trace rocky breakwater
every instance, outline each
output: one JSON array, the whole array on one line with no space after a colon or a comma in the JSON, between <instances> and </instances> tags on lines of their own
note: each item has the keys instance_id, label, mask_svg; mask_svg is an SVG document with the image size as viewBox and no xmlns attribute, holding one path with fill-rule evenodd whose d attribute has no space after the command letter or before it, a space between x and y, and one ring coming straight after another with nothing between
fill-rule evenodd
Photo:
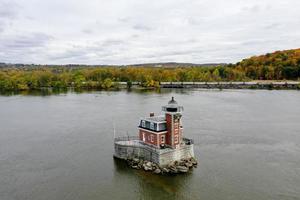
<instances>
[{"instance_id":1,"label":"rocky breakwater","mask_svg":"<svg viewBox=\"0 0 300 200\"><path fill-rule=\"evenodd\" d=\"M196 168L198 163L197 164L197 160L194 158L190 158L184 159L177 161L175 161L164 167L162 167L157 164L153 162L143 160L136 158L128 158L127 161L128 165L132 168L135 169L139 169L151 172L157 174L171 174L186 173L193 168Z\"/></svg>"}]
</instances>

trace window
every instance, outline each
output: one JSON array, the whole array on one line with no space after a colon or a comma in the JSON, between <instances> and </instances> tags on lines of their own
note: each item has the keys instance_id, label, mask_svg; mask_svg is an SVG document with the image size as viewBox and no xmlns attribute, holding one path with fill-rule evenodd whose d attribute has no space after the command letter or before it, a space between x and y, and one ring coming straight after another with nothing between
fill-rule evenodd
<instances>
[{"instance_id":1,"label":"window","mask_svg":"<svg viewBox=\"0 0 300 200\"><path fill-rule=\"evenodd\" d=\"M165 143L165 135L162 135L161 138L161 143Z\"/></svg>"},{"instance_id":2,"label":"window","mask_svg":"<svg viewBox=\"0 0 300 200\"><path fill-rule=\"evenodd\" d=\"M151 137L151 142L154 142L154 136L153 135L149 136Z\"/></svg>"},{"instance_id":3,"label":"window","mask_svg":"<svg viewBox=\"0 0 300 200\"><path fill-rule=\"evenodd\" d=\"M157 131L162 131L166 130L166 123L160 123L159 126L159 130Z\"/></svg>"},{"instance_id":4,"label":"window","mask_svg":"<svg viewBox=\"0 0 300 200\"><path fill-rule=\"evenodd\" d=\"M145 127L145 122L146 121L142 120L141 125L143 127Z\"/></svg>"},{"instance_id":5,"label":"window","mask_svg":"<svg viewBox=\"0 0 300 200\"><path fill-rule=\"evenodd\" d=\"M175 135L175 139L174 143L178 143L178 135Z\"/></svg>"},{"instance_id":6,"label":"window","mask_svg":"<svg viewBox=\"0 0 300 200\"><path fill-rule=\"evenodd\" d=\"M152 121L150 124L150 128L151 130L155 130L154 127L154 123Z\"/></svg>"}]
</instances>

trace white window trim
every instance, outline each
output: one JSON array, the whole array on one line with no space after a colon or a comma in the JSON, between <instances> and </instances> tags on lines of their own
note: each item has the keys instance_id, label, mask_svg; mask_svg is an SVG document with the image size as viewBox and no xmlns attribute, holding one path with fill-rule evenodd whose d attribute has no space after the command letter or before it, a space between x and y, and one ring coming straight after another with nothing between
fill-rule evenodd
<instances>
[{"instance_id":1,"label":"white window trim","mask_svg":"<svg viewBox=\"0 0 300 200\"><path fill-rule=\"evenodd\" d=\"M158 134L167 133L167 131L157 132L150 130L142 127L138 129L143 130L146 132L150 132L154 134Z\"/></svg>"}]
</instances>

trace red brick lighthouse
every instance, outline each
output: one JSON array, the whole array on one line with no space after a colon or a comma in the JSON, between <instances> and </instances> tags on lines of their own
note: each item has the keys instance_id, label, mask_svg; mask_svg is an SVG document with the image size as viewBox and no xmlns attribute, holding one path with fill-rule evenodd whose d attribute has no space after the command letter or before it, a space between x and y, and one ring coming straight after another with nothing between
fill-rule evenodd
<instances>
[{"instance_id":1,"label":"red brick lighthouse","mask_svg":"<svg viewBox=\"0 0 300 200\"><path fill-rule=\"evenodd\" d=\"M183 107L178 105L178 103L174 100L174 96L168 103L168 104L162 107L163 115L158 116L154 116L154 114L150 112L150 117L145 118L141 119L139 126L139 136L140 140L144 142L145 144L150 145L156 148L162 148L169 147L173 149L179 148L182 142L182 134L183 130L181 120L182 115Z\"/></svg>"},{"instance_id":2,"label":"red brick lighthouse","mask_svg":"<svg viewBox=\"0 0 300 200\"><path fill-rule=\"evenodd\" d=\"M181 119L182 117L183 107L178 104L173 97L168 103L168 104L162 107L162 115L154 115L154 113L150 113L151 116L141 119L138 127L139 131L138 137L135 136L121 137L114 139L115 150L114 157L127 160L133 158L144 161L151 161L161 167L170 167L164 171L169 171L172 173L187 172L190 167L197 163L194 158L193 140L188 138L183 137L183 131ZM147 172L150 168L145 164L144 168ZM139 166L134 165L135 169ZM174 166L178 164L179 166ZM158 170L156 166L156 171ZM191 162L195 163L191 164Z\"/></svg>"}]
</instances>

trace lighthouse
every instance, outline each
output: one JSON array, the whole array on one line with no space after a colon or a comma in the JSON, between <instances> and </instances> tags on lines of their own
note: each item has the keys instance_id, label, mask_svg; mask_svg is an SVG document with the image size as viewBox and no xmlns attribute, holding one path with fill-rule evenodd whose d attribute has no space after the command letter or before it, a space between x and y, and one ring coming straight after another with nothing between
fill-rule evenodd
<instances>
[{"instance_id":1,"label":"lighthouse","mask_svg":"<svg viewBox=\"0 0 300 200\"><path fill-rule=\"evenodd\" d=\"M172 97L172 98L168 103L167 105L162 107L162 111L165 113L166 125L167 132L166 135L166 144L170 146L171 148L175 148L175 149L179 147L182 141L182 133L183 129L182 125L181 120L182 115L183 107L178 105L178 104L174 99L174 97Z\"/></svg>"},{"instance_id":2,"label":"lighthouse","mask_svg":"<svg viewBox=\"0 0 300 200\"><path fill-rule=\"evenodd\" d=\"M163 115L156 116L151 112L149 117L143 118L140 120L139 129L139 137L142 142L157 148L163 148L168 147L174 149L179 148L182 142L182 135L183 129L181 121L183 107L178 105L173 96L172 99L168 103L168 104L162 107Z\"/></svg>"},{"instance_id":3,"label":"lighthouse","mask_svg":"<svg viewBox=\"0 0 300 200\"><path fill-rule=\"evenodd\" d=\"M193 140L183 136L183 130L182 121L183 107L178 104L173 96L166 106L162 106L162 113L159 115L155 115L152 111L148 117L141 118L138 125L138 136L130 136L115 138L115 151L114 156L121 159L136 158L153 162L160 166L166 166L176 161L184 162L194 158Z\"/></svg>"}]
</instances>

